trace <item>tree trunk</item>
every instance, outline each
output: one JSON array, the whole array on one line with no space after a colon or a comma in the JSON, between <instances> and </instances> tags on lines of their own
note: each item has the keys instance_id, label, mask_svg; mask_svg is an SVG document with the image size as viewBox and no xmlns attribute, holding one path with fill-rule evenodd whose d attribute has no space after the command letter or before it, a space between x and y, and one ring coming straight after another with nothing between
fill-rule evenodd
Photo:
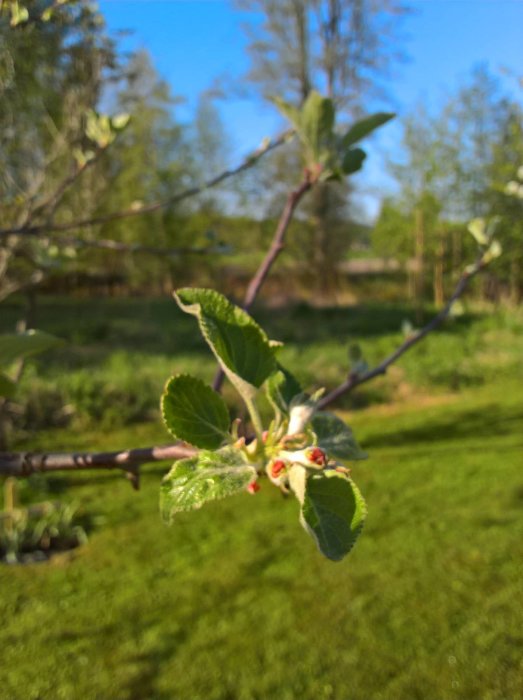
<instances>
[{"instance_id":1,"label":"tree trunk","mask_svg":"<svg viewBox=\"0 0 523 700\"><path fill-rule=\"evenodd\" d=\"M521 276L520 261L517 259L513 259L511 263L510 270L510 297L511 301L514 305L518 305L521 301Z\"/></svg>"},{"instance_id":2,"label":"tree trunk","mask_svg":"<svg viewBox=\"0 0 523 700\"><path fill-rule=\"evenodd\" d=\"M415 211L415 250L416 272L415 290L417 306L416 311L416 321L418 324L422 323L423 317L423 304L424 282L424 219L421 207L417 207Z\"/></svg>"},{"instance_id":3,"label":"tree trunk","mask_svg":"<svg viewBox=\"0 0 523 700\"><path fill-rule=\"evenodd\" d=\"M437 308L441 308L444 303L444 260L445 248L442 234L441 236L437 248L433 274L433 283L434 303Z\"/></svg>"}]
</instances>

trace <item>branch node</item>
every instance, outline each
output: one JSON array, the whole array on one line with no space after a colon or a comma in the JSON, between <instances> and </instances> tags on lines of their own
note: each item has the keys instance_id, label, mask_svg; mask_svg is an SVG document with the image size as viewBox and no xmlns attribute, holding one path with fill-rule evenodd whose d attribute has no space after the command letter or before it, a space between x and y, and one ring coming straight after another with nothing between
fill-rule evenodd
<instances>
[{"instance_id":1,"label":"branch node","mask_svg":"<svg viewBox=\"0 0 523 700\"><path fill-rule=\"evenodd\" d=\"M129 480L131 484L133 489L137 491L140 489L140 465L136 465L132 467L126 468L125 476Z\"/></svg>"}]
</instances>

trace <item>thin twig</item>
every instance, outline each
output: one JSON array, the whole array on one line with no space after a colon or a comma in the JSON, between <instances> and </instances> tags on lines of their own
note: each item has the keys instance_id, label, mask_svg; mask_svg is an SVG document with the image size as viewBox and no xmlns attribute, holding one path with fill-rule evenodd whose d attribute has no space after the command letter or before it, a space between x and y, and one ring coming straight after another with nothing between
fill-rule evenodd
<instances>
[{"instance_id":1,"label":"thin twig","mask_svg":"<svg viewBox=\"0 0 523 700\"><path fill-rule=\"evenodd\" d=\"M0 237L12 235L36 236L50 232L61 232L109 223L109 222L156 212L188 198L198 195L207 190L217 186L226 180L248 169L262 157L288 140L293 131L287 131L264 145L248 156L239 165L234 168L226 170L205 182L200 186L194 186L174 195L168 199L99 216L61 224L51 222L0 229Z\"/></svg>"},{"instance_id":2,"label":"thin twig","mask_svg":"<svg viewBox=\"0 0 523 700\"><path fill-rule=\"evenodd\" d=\"M284 241L286 232L291 221L295 210L304 195L310 190L314 183L310 173L307 170L304 178L297 189L292 191L288 196L280 218L270 247L266 255L252 279L247 288L242 307L244 310L249 310L256 298L272 266L281 252L284 248ZM216 391L220 390L225 376L223 370L219 367L216 372L213 382L213 387Z\"/></svg>"},{"instance_id":3,"label":"thin twig","mask_svg":"<svg viewBox=\"0 0 523 700\"><path fill-rule=\"evenodd\" d=\"M335 389L325 395L319 402L319 408L323 409L345 394L349 393L356 387L380 375L385 374L389 366L396 362L400 357L440 325L448 316L453 304L463 293L471 280L485 265L482 261L482 254L472 268L463 272L452 295L443 309L429 322L422 328L408 337L398 348L373 369L361 374L351 373L347 379Z\"/></svg>"},{"instance_id":4,"label":"thin twig","mask_svg":"<svg viewBox=\"0 0 523 700\"><path fill-rule=\"evenodd\" d=\"M107 146L98 148L93 157L85 163L81 165L76 164L72 172L61 181L53 192L44 200L37 204L31 212L31 217L33 218L46 212L48 221L51 219L68 189L70 189L83 173L99 161L100 157L105 151Z\"/></svg>"}]
</instances>

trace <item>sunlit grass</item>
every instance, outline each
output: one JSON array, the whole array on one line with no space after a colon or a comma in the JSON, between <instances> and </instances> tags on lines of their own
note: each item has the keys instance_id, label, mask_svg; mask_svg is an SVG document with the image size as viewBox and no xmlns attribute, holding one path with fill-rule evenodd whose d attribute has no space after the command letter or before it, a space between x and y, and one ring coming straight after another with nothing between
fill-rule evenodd
<instances>
[{"instance_id":1,"label":"sunlit grass","mask_svg":"<svg viewBox=\"0 0 523 700\"><path fill-rule=\"evenodd\" d=\"M89 515L93 524L88 545L43 564L0 568L0 649L0 697L10 700L42 699L189 700L418 700L519 700L523 673L523 614L521 581L523 554L523 409L520 390L521 324L514 317L500 316L467 320L434 336L424 348L412 353L375 393L374 402L388 393L388 403L353 410L358 401L344 402L345 414L371 459L355 464L352 474L366 497L370 513L359 542L345 561L337 565L322 558L298 523L298 505L265 483L257 496L240 495L179 516L173 528L164 527L158 516L158 485L165 467L145 467L141 493L134 492L122 475L87 473L36 480L31 498L76 499ZM396 319L380 311L365 325L364 316L356 314L344 328L345 309L322 316L308 309L272 317L271 336L290 341L286 357L304 378L326 371L329 383L344 373L337 365L345 357L347 332L360 336L367 352L380 355L400 340ZM87 338L72 351L104 351L87 366L123 387L126 373L137 383L148 374L157 380L180 363L209 379L214 367L185 326L171 356L159 340L167 331L161 309L150 331L159 347L141 345L136 354L115 340L105 343ZM170 439L158 421L121 426L116 420L102 429L93 420L81 430L48 430L19 441L22 449L106 449L162 443ZM464 362L478 380L452 387L425 377L426 370L441 371ZM49 362L44 380L57 380L59 366ZM392 400L405 383L409 388L397 402ZM313 326L299 330L296 318ZM127 334L139 333L129 319ZM113 357L124 357L119 370ZM501 349L505 360L496 365Z\"/></svg>"}]
</instances>

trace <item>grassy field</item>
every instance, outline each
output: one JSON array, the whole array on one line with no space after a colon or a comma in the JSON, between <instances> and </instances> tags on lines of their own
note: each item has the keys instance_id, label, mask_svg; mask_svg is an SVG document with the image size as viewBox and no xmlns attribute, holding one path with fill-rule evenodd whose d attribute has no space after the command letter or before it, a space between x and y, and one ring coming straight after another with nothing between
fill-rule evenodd
<instances>
[{"instance_id":1,"label":"grassy field","mask_svg":"<svg viewBox=\"0 0 523 700\"><path fill-rule=\"evenodd\" d=\"M339 406L371 458L354 466L353 474L368 502L369 516L361 538L348 558L339 565L323 560L297 522L298 508L294 499L283 500L266 482L257 496L238 496L181 516L172 528L163 527L156 510L161 466L146 467L141 492L136 494L121 476L87 474L34 481L33 499L48 497L79 501L93 522L88 545L39 565L0 567L0 697L9 700L46 699L157 700L518 700L523 697L523 414L522 387L523 325L521 314L464 315L406 357L391 374ZM40 326L70 340L54 357L46 357L24 381L19 403L30 406L31 392L50 401L58 417L41 416L39 434L19 426L19 448L112 448L166 441L167 436L155 416L158 392L171 370L189 369L208 379L214 367L192 326L169 302L116 301L108 305L52 303L42 309ZM306 383L335 384L346 371L346 342L359 340L372 364L398 343L407 308L375 306L319 311L302 306L283 311L259 312L272 337L288 342L283 359ZM115 402L110 411L96 405L96 389L109 379ZM7 326L17 314L14 308L1 319ZM54 424L61 419L66 427L59 432ZM127 406L137 399L134 414Z\"/></svg>"}]
</instances>

